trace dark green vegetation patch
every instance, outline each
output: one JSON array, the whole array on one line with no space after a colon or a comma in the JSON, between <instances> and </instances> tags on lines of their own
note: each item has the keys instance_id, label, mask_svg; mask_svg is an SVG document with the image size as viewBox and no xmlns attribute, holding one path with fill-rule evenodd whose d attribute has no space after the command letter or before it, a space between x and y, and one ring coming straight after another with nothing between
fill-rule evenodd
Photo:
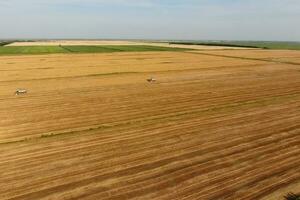
<instances>
[{"instance_id":1,"label":"dark green vegetation patch","mask_svg":"<svg viewBox=\"0 0 300 200\"><path fill-rule=\"evenodd\" d=\"M4 46L12 43L13 42L7 41L0 41L0 46Z\"/></svg>"},{"instance_id":2,"label":"dark green vegetation patch","mask_svg":"<svg viewBox=\"0 0 300 200\"><path fill-rule=\"evenodd\" d=\"M290 193L286 195L285 198L287 200L300 200L300 195L298 194Z\"/></svg>"},{"instance_id":3,"label":"dark green vegetation patch","mask_svg":"<svg viewBox=\"0 0 300 200\"><path fill-rule=\"evenodd\" d=\"M133 45L115 46L111 45L107 45L103 46L1 46L0 49L0 55L21 55L40 54L63 53L102 53L125 52L137 52L158 51L180 51L191 50L189 49L178 48L160 47L155 46Z\"/></svg>"}]
</instances>

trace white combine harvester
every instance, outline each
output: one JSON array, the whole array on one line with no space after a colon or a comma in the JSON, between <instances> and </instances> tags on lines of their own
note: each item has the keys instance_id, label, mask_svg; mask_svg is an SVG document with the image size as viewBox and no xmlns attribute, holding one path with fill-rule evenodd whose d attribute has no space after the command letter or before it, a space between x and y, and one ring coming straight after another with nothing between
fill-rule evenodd
<instances>
[{"instance_id":1,"label":"white combine harvester","mask_svg":"<svg viewBox=\"0 0 300 200\"><path fill-rule=\"evenodd\" d=\"M156 82L156 79L152 77L150 78L149 78L146 80L150 83L152 83Z\"/></svg>"},{"instance_id":2,"label":"white combine harvester","mask_svg":"<svg viewBox=\"0 0 300 200\"><path fill-rule=\"evenodd\" d=\"M23 95L27 94L27 90L25 89L17 89L15 93L15 95L19 96L17 95Z\"/></svg>"}]
</instances>

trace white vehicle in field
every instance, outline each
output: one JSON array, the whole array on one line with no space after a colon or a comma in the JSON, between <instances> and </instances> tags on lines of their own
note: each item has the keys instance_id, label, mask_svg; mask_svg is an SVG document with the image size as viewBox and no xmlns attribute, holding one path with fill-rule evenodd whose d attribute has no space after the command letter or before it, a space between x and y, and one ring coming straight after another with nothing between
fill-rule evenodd
<instances>
[{"instance_id":1,"label":"white vehicle in field","mask_svg":"<svg viewBox=\"0 0 300 200\"><path fill-rule=\"evenodd\" d=\"M156 79L152 77L150 78L149 78L146 80L150 83L152 83L156 82Z\"/></svg>"},{"instance_id":2,"label":"white vehicle in field","mask_svg":"<svg viewBox=\"0 0 300 200\"><path fill-rule=\"evenodd\" d=\"M21 95L27 94L27 90L25 89L17 89L15 93L15 95L18 95L16 96Z\"/></svg>"}]
</instances>

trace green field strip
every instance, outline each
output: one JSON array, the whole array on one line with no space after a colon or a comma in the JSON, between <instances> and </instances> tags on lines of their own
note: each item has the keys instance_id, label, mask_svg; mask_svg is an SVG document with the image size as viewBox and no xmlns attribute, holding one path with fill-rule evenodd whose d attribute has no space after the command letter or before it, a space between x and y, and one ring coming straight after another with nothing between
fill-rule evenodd
<instances>
[{"instance_id":1,"label":"green field strip","mask_svg":"<svg viewBox=\"0 0 300 200\"><path fill-rule=\"evenodd\" d=\"M25 55L38 54L42 54L59 53L67 53L67 51L62 48L58 46L2 46L4 47L0 47L0 55Z\"/></svg>"},{"instance_id":2,"label":"green field strip","mask_svg":"<svg viewBox=\"0 0 300 200\"><path fill-rule=\"evenodd\" d=\"M67 53L103 53L126 52L137 52L158 51L182 51L193 50L191 49L178 48L166 47L151 46L139 45L124 45L120 46L108 45L105 45L101 46L0 46L0 55L29 55L44 54Z\"/></svg>"}]
</instances>

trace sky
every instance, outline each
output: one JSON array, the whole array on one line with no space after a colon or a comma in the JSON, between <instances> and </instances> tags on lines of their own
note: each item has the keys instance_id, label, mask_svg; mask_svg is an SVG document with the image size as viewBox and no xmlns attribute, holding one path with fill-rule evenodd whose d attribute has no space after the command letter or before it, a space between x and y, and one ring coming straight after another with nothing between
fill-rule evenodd
<instances>
[{"instance_id":1,"label":"sky","mask_svg":"<svg viewBox=\"0 0 300 200\"><path fill-rule=\"evenodd\" d=\"M150 39L173 40L251 40L280 41L300 41L300 0L0 0L0 39L13 39L17 38L28 39L62 39L66 38L73 39Z\"/></svg>"}]
</instances>

